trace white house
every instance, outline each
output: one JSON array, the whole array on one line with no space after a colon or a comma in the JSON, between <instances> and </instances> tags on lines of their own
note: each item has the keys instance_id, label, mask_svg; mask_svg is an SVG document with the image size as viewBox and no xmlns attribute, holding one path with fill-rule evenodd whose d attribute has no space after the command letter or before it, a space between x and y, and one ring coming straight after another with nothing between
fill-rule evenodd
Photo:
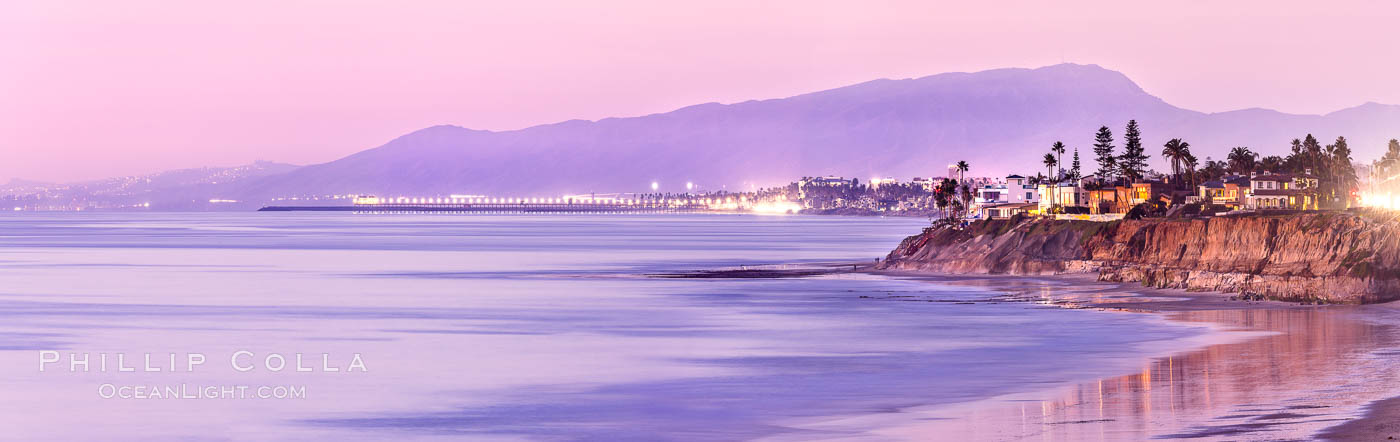
<instances>
[{"instance_id":1,"label":"white house","mask_svg":"<svg viewBox=\"0 0 1400 442\"><path fill-rule=\"evenodd\" d=\"M1042 184L1036 187L1039 195L1039 210L1046 211L1056 205L1063 207L1088 207L1089 201L1089 192L1085 184L1097 180L1092 175L1075 180L1069 180L1054 184Z\"/></svg>"},{"instance_id":2,"label":"white house","mask_svg":"<svg viewBox=\"0 0 1400 442\"><path fill-rule=\"evenodd\" d=\"M1037 186L1029 184L1029 179L1022 176L1013 174L1006 177L1006 183L1007 195L1006 202L1013 203L1017 203L1038 202L1040 198L1037 190Z\"/></svg>"}]
</instances>

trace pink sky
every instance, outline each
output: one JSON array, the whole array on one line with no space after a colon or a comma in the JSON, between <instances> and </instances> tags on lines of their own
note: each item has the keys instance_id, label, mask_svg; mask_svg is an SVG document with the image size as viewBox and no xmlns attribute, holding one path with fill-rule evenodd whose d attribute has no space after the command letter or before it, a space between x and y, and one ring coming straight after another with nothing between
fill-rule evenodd
<instances>
[{"instance_id":1,"label":"pink sky","mask_svg":"<svg viewBox=\"0 0 1400 442\"><path fill-rule=\"evenodd\" d=\"M1319 2L1130 2L874 2L636 1L600 2L456 1L194 2L10 0L0 4L0 179L14 178L67 181L208 165L237 165L259 159L305 164L332 160L426 126L448 123L478 129L511 129L568 119L642 115L704 102L780 97L880 78L901 78L1002 67L1034 67L1066 61L1097 64L1126 73L1151 93L1179 106L1208 112L1262 106L1295 113L1324 113L1370 101L1400 104L1400 60L1389 50L1400 45L1400 6L1385 2L1348 6Z\"/></svg>"}]
</instances>

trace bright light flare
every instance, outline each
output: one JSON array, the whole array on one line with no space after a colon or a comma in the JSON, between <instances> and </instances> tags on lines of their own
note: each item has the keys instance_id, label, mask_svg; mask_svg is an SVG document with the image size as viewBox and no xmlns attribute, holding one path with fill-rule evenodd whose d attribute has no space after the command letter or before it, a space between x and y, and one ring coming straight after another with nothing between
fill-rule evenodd
<instances>
[{"instance_id":1,"label":"bright light flare","mask_svg":"<svg viewBox=\"0 0 1400 442\"><path fill-rule=\"evenodd\" d=\"M752 210L755 214L796 214L801 210L801 206L797 203L785 201L776 201L774 202L765 202L754 204Z\"/></svg>"},{"instance_id":2,"label":"bright light flare","mask_svg":"<svg viewBox=\"0 0 1400 442\"><path fill-rule=\"evenodd\" d=\"M1363 193L1361 199L1363 205L1369 207L1381 208L1395 210L1400 208L1400 196L1390 194L1390 193L1381 194Z\"/></svg>"}]
</instances>

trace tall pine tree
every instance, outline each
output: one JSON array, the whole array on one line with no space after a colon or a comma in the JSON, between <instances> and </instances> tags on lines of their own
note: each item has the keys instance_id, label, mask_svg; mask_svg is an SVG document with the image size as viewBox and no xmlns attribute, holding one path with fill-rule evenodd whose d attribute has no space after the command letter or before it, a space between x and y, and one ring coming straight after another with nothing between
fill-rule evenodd
<instances>
[{"instance_id":1,"label":"tall pine tree","mask_svg":"<svg viewBox=\"0 0 1400 442\"><path fill-rule=\"evenodd\" d=\"M1093 149L1096 156L1096 161L1099 167L1096 173L1101 181L1111 181L1116 175L1116 158L1114 154L1113 136L1110 129L1106 126L1102 126L1097 132Z\"/></svg>"},{"instance_id":2,"label":"tall pine tree","mask_svg":"<svg viewBox=\"0 0 1400 442\"><path fill-rule=\"evenodd\" d=\"M1081 164L1077 147L1076 146L1073 153L1071 171L1070 169L1069 175L1070 179L1074 181L1078 186L1077 182L1082 178L1081 171Z\"/></svg>"},{"instance_id":3,"label":"tall pine tree","mask_svg":"<svg viewBox=\"0 0 1400 442\"><path fill-rule=\"evenodd\" d=\"M1146 171L1146 162L1149 157L1141 143L1141 134L1135 120L1130 120L1125 130L1125 140L1124 153L1116 158L1121 175L1131 181L1139 180Z\"/></svg>"},{"instance_id":4,"label":"tall pine tree","mask_svg":"<svg viewBox=\"0 0 1400 442\"><path fill-rule=\"evenodd\" d=\"M1323 147L1317 139L1311 134L1307 134L1302 142L1302 152L1303 156L1302 169L1295 172L1309 173L1316 175L1321 173L1320 166L1324 156Z\"/></svg>"}]
</instances>

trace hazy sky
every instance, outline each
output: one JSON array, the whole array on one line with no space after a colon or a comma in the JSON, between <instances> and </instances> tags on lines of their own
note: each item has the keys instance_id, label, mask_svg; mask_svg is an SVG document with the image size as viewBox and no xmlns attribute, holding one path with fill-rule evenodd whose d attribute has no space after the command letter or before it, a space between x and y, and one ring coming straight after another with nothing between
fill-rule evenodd
<instances>
[{"instance_id":1,"label":"hazy sky","mask_svg":"<svg viewBox=\"0 0 1400 442\"><path fill-rule=\"evenodd\" d=\"M879 78L901 78L1002 67L1034 67L1067 61L1099 64L1125 73L1153 94L1179 106L1208 112L1260 106L1296 113L1324 113L1370 101L1400 104L1399 6L1386 2L1339 5L1334 2L1129 2L731 1L570 1L324 1L5 1L0 9L0 181L16 177L45 180L74 180L206 165L234 165L262 159L305 164L331 160L429 125L451 124L480 129L511 129L568 119L642 115L704 102L780 97Z\"/></svg>"}]
</instances>

